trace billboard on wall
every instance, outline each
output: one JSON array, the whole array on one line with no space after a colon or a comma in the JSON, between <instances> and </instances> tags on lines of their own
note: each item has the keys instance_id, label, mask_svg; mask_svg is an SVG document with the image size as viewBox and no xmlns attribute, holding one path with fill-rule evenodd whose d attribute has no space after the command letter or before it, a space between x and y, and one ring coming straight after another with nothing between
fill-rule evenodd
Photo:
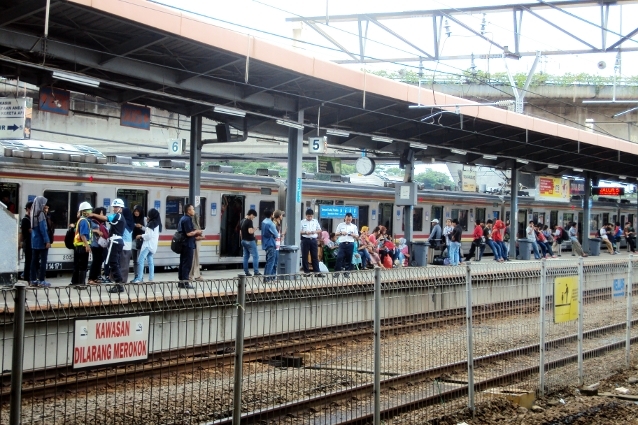
<instances>
[{"instance_id":1,"label":"billboard on wall","mask_svg":"<svg viewBox=\"0 0 638 425\"><path fill-rule=\"evenodd\" d=\"M536 199L569 202L570 198L570 181L566 179L546 176L538 176L536 181L537 193Z\"/></svg>"}]
</instances>

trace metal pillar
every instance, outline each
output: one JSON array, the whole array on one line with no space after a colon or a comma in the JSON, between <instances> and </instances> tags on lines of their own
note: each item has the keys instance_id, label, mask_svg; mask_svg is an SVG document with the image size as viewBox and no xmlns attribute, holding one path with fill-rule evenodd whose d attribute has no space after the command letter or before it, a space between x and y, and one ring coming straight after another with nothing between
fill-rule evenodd
<instances>
[{"instance_id":1,"label":"metal pillar","mask_svg":"<svg viewBox=\"0 0 638 425\"><path fill-rule=\"evenodd\" d=\"M11 379L10 402L10 416L9 423L12 425L18 425L22 423L21 418L21 396L23 371L25 316L26 284L17 283L15 286L15 304L13 331L13 341Z\"/></svg>"},{"instance_id":2,"label":"metal pillar","mask_svg":"<svg viewBox=\"0 0 638 425\"><path fill-rule=\"evenodd\" d=\"M589 253L589 237L591 222L591 209L589 204L591 197L591 176L589 172L585 172L585 179L584 188L585 190L583 204L583 210L582 237L582 248L585 253Z\"/></svg>"},{"instance_id":3,"label":"metal pillar","mask_svg":"<svg viewBox=\"0 0 638 425\"><path fill-rule=\"evenodd\" d=\"M410 247L413 240L413 216L414 206L404 206L403 210L404 228L404 237ZM414 159L405 166L404 182L408 183L413 181L414 167Z\"/></svg>"},{"instance_id":4,"label":"metal pillar","mask_svg":"<svg viewBox=\"0 0 638 425\"><path fill-rule=\"evenodd\" d=\"M286 219L287 229L285 239L285 245L300 245L300 225L302 209L302 166L303 144L303 130L289 128L288 137L288 172L287 183L286 206ZM303 124L304 118L304 111L298 111L298 122ZM296 256L299 258L299 251Z\"/></svg>"},{"instance_id":5,"label":"metal pillar","mask_svg":"<svg viewBox=\"0 0 638 425\"><path fill-rule=\"evenodd\" d=\"M201 139L202 131L202 116L191 116L190 146L189 193L189 203L194 205L196 214L200 214L200 207L199 202L201 179L201 161L202 143Z\"/></svg>"},{"instance_id":6,"label":"metal pillar","mask_svg":"<svg viewBox=\"0 0 638 425\"><path fill-rule=\"evenodd\" d=\"M516 161L514 162L511 169L511 183L510 206L510 254L514 259L516 256L516 240L518 236L518 197L517 199L518 191L518 174Z\"/></svg>"},{"instance_id":7,"label":"metal pillar","mask_svg":"<svg viewBox=\"0 0 638 425\"><path fill-rule=\"evenodd\" d=\"M373 425L380 425L380 394L381 390L380 383L381 359L381 275L381 268L375 268L374 305L374 387L374 408Z\"/></svg>"},{"instance_id":8,"label":"metal pillar","mask_svg":"<svg viewBox=\"0 0 638 425\"><path fill-rule=\"evenodd\" d=\"M240 425L241 419L242 390L243 370L244 329L245 317L245 305L246 283L247 279L245 275L239 275L237 291L237 319L236 324L235 347L234 377L233 400L233 404L232 425Z\"/></svg>"}]
</instances>

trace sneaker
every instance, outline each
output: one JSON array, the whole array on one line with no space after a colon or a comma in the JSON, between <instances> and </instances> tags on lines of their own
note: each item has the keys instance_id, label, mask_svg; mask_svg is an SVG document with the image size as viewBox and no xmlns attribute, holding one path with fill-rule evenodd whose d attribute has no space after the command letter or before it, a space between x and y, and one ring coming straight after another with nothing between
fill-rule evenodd
<instances>
[{"instance_id":1,"label":"sneaker","mask_svg":"<svg viewBox=\"0 0 638 425\"><path fill-rule=\"evenodd\" d=\"M182 282L178 283L178 288L185 289L194 289L194 287L190 284L187 282Z\"/></svg>"},{"instance_id":2,"label":"sneaker","mask_svg":"<svg viewBox=\"0 0 638 425\"><path fill-rule=\"evenodd\" d=\"M135 279L130 282L132 284L136 284L143 283L143 280L139 279Z\"/></svg>"},{"instance_id":3,"label":"sneaker","mask_svg":"<svg viewBox=\"0 0 638 425\"><path fill-rule=\"evenodd\" d=\"M124 289L123 285L119 284L115 284L110 288L108 290L109 293L119 293L124 292L125 289Z\"/></svg>"},{"instance_id":4,"label":"sneaker","mask_svg":"<svg viewBox=\"0 0 638 425\"><path fill-rule=\"evenodd\" d=\"M46 281L41 281L38 283L38 287L44 287L46 288L51 287L51 283L50 283Z\"/></svg>"},{"instance_id":5,"label":"sneaker","mask_svg":"<svg viewBox=\"0 0 638 425\"><path fill-rule=\"evenodd\" d=\"M251 273L247 272L244 273L246 277L250 277L253 275Z\"/></svg>"},{"instance_id":6,"label":"sneaker","mask_svg":"<svg viewBox=\"0 0 638 425\"><path fill-rule=\"evenodd\" d=\"M314 276L320 278L321 278L325 277L325 274L319 273Z\"/></svg>"},{"instance_id":7,"label":"sneaker","mask_svg":"<svg viewBox=\"0 0 638 425\"><path fill-rule=\"evenodd\" d=\"M34 281L29 282L29 285L32 287L37 287L39 286L39 282L38 280L34 280Z\"/></svg>"},{"instance_id":8,"label":"sneaker","mask_svg":"<svg viewBox=\"0 0 638 425\"><path fill-rule=\"evenodd\" d=\"M254 276L261 276L263 275L259 272L254 272Z\"/></svg>"}]
</instances>

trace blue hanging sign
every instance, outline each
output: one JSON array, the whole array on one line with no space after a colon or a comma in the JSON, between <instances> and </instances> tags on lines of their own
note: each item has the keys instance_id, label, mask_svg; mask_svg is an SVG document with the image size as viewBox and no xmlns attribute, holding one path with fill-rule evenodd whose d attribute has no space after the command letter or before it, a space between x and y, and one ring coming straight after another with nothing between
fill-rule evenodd
<instances>
[{"instance_id":1,"label":"blue hanging sign","mask_svg":"<svg viewBox=\"0 0 638 425\"><path fill-rule=\"evenodd\" d=\"M324 205L320 205L320 209L319 214L321 219L345 219L345 214L349 212L353 215L353 219L358 219L359 213L359 206L344 206Z\"/></svg>"},{"instance_id":2,"label":"blue hanging sign","mask_svg":"<svg viewBox=\"0 0 638 425\"><path fill-rule=\"evenodd\" d=\"M154 203L154 208L159 211L161 206L161 201L159 200L155 200Z\"/></svg>"},{"instance_id":3,"label":"blue hanging sign","mask_svg":"<svg viewBox=\"0 0 638 425\"><path fill-rule=\"evenodd\" d=\"M103 206L107 208L110 207L111 203L111 202L110 198L103 198Z\"/></svg>"}]
</instances>

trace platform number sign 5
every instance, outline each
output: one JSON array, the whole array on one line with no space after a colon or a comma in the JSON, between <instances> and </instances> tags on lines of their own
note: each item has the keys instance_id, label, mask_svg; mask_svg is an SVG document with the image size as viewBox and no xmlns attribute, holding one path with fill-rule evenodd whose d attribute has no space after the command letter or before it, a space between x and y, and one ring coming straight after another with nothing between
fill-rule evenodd
<instances>
[{"instance_id":1,"label":"platform number sign 5","mask_svg":"<svg viewBox=\"0 0 638 425\"><path fill-rule=\"evenodd\" d=\"M173 139L168 141L168 154L171 155L182 155L183 151L183 141L180 139Z\"/></svg>"},{"instance_id":2,"label":"platform number sign 5","mask_svg":"<svg viewBox=\"0 0 638 425\"><path fill-rule=\"evenodd\" d=\"M322 154L326 152L327 143L325 137L315 137L313 138L309 138L308 143L308 154Z\"/></svg>"}]
</instances>

